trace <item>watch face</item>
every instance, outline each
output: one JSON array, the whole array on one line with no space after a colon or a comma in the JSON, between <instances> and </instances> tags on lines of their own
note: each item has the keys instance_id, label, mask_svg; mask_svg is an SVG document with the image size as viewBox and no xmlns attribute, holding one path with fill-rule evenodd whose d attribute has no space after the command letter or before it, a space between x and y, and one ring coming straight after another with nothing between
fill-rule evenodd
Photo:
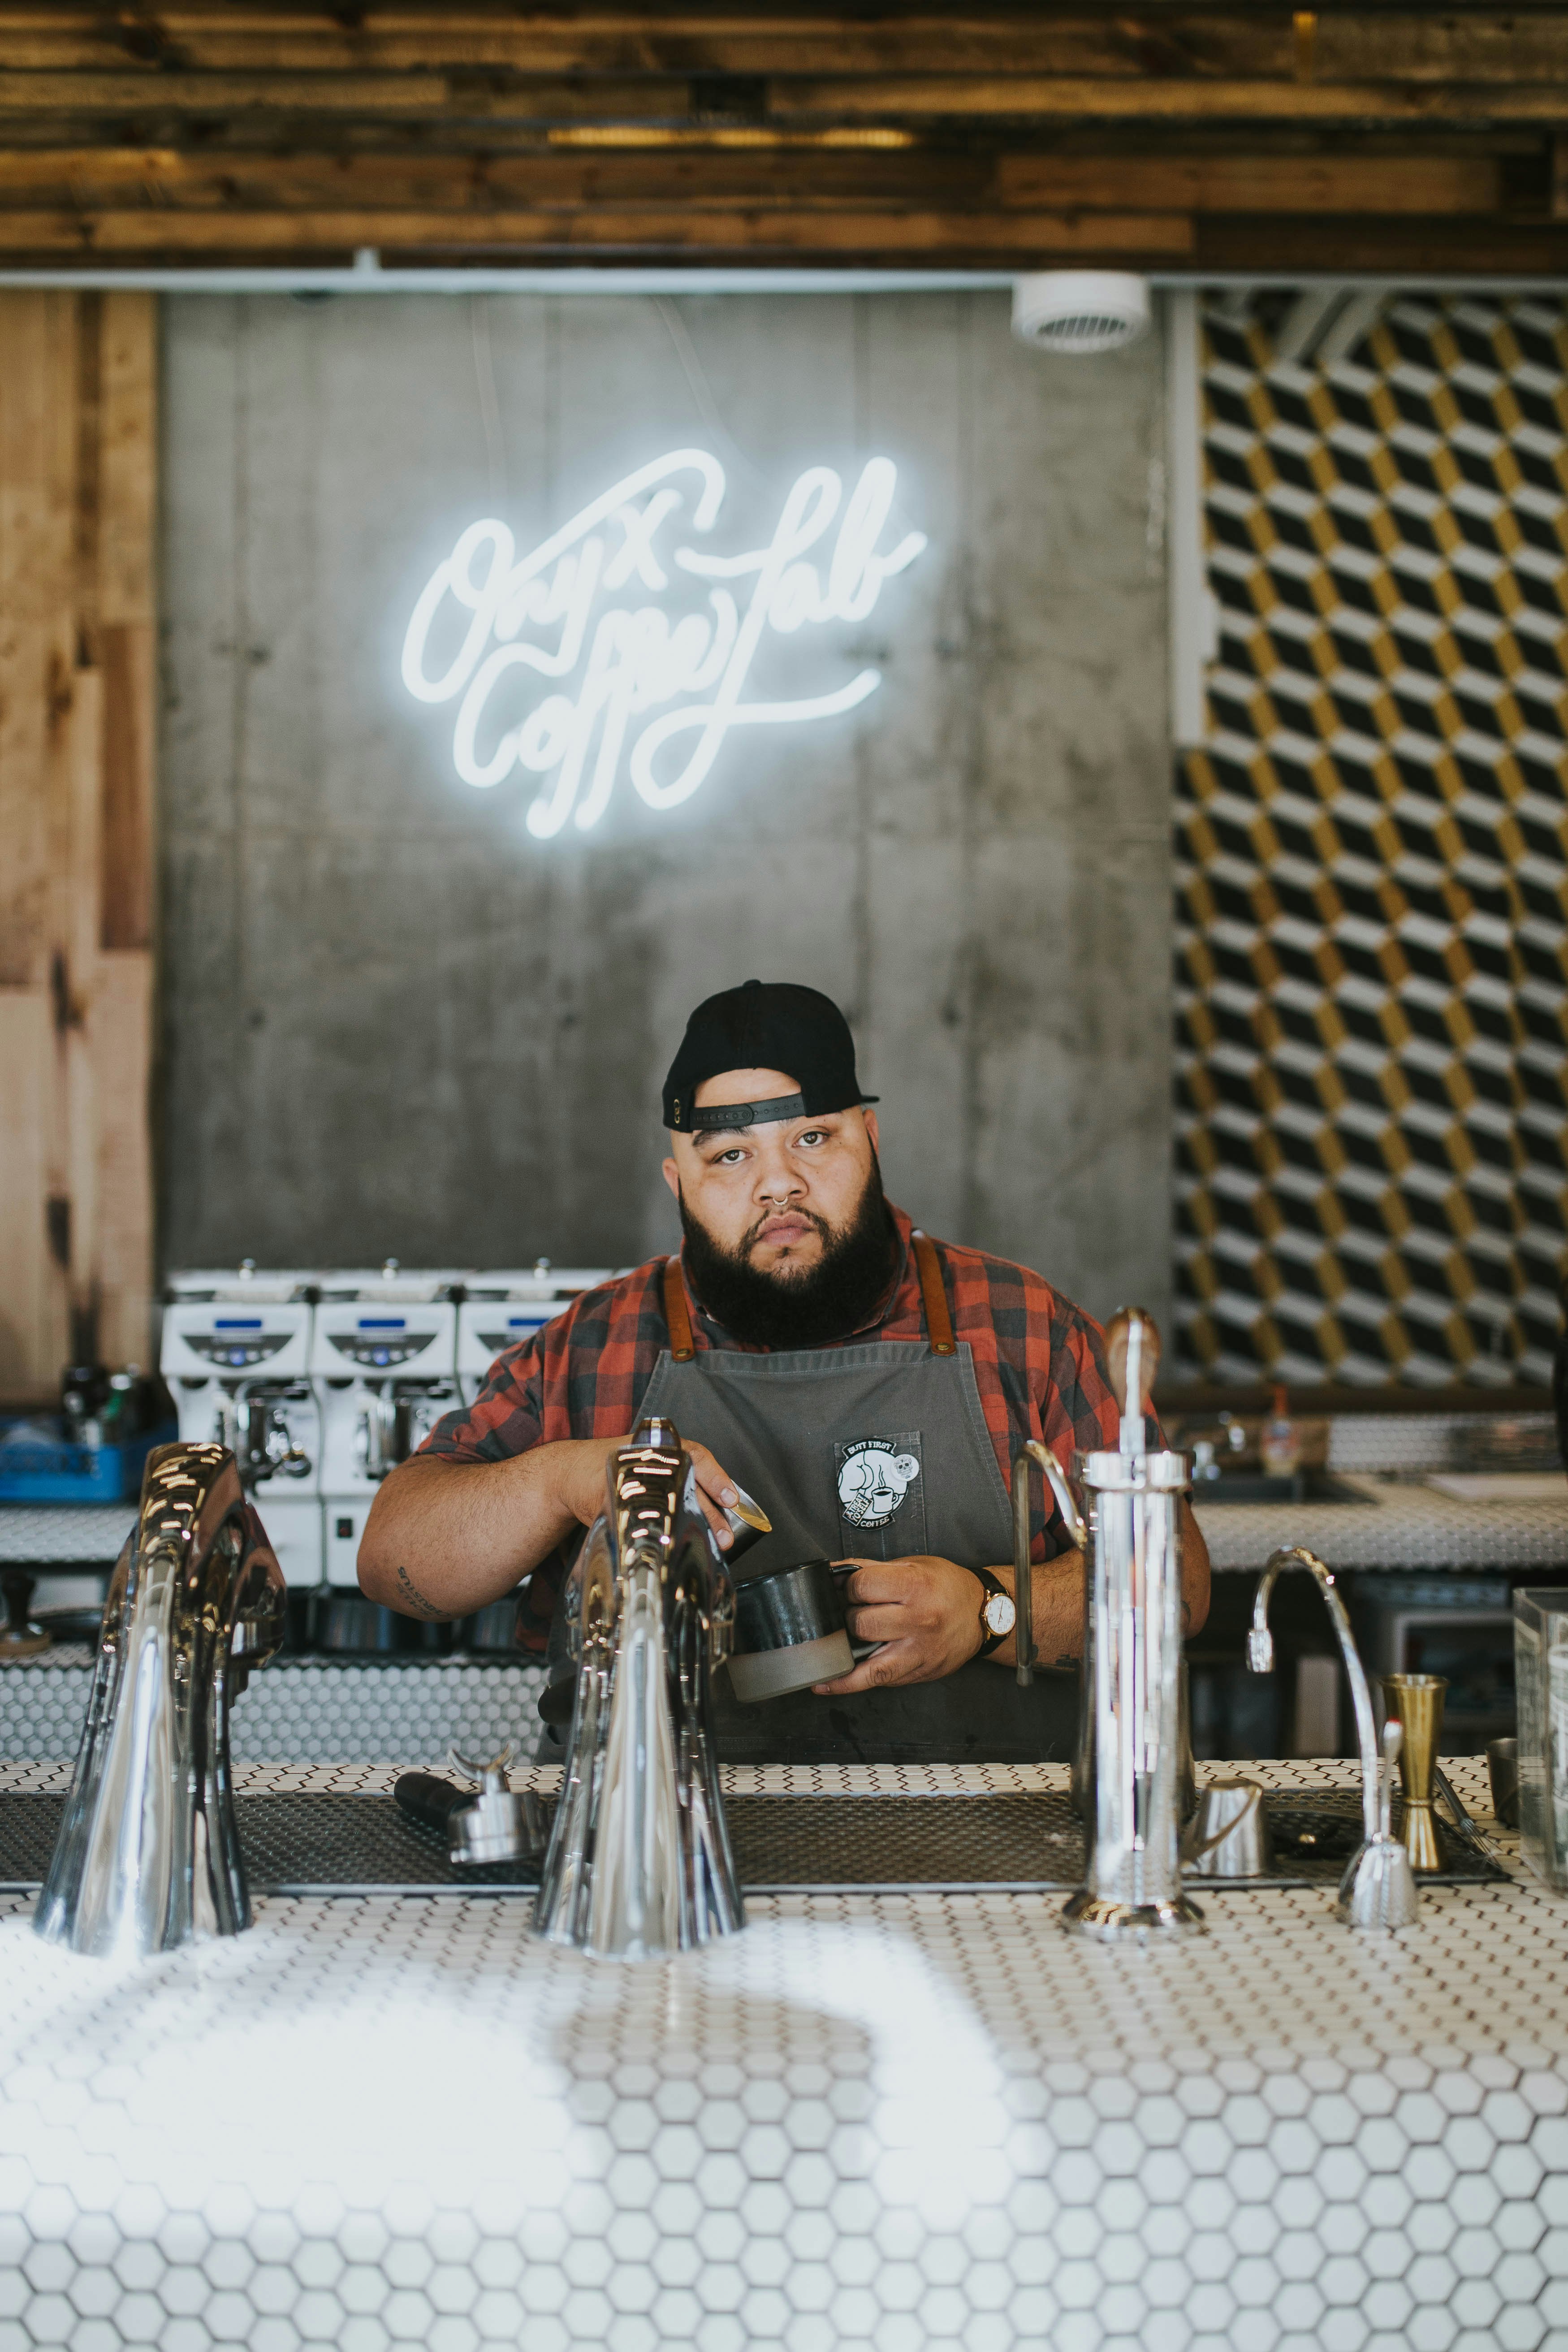
<instances>
[{"instance_id":1,"label":"watch face","mask_svg":"<svg viewBox=\"0 0 1568 2352\"><path fill-rule=\"evenodd\" d=\"M990 1597L982 1613L988 1631L992 1635L1004 1635L1012 1631L1016 1623L1016 1612L1014 1601L1007 1595L999 1593Z\"/></svg>"}]
</instances>

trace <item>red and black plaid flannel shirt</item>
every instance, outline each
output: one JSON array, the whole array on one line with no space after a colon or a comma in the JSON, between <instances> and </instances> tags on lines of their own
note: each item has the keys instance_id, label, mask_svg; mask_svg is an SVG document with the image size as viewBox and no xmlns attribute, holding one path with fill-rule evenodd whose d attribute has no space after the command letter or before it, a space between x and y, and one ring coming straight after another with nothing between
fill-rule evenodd
<instances>
[{"instance_id":1,"label":"red and black plaid flannel shirt","mask_svg":"<svg viewBox=\"0 0 1568 2352\"><path fill-rule=\"evenodd\" d=\"M658 1258L579 1297L533 1336L498 1357L472 1406L447 1414L420 1450L456 1462L500 1462L556 1440L627 1434L668 1336L662 1300L663 1258ZM1011 1463L1026 1438L1043 1439L1063 1452L1115 1449L1119 1412L1109 1383L1100 1327L1030 1270L973 1248L937 1244L956 1339L970 1345L978 1391L1005 1483L1010 1483ZM831 1346L875 1340L921 1343L927 1338L909 1217L894 1208L900 1252L898 1271L883 1308L869 1323ZM534 1646L542 1648L566 1560L559 1552L542 1564L531 1580L525 1615ZM706 1315L687 1286L697 1349L741 1349L743 1345ZM1035 1557L1043 1559L1068 1547L1062 1522L1037 1507Z\"/></svg>"}]
</instances>

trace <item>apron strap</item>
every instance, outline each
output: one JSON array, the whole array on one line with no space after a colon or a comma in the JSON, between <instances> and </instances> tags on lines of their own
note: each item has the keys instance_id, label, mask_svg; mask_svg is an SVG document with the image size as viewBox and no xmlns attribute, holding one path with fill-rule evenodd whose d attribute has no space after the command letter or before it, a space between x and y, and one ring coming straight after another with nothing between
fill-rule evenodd
<instances>
[{"instance_id":1,"label":"apron strap","mask_svg":"<svg viewBox=\"0 0 1568 2352\"><path fill-rule=\"evenodd\" d=\"M685 1294L680 1261L677 1255L666 1260L663 1280L664 1302L672 1358L675 1362L686 1362L694 1360L696 1349Z\"/></svg>"},{"instance_id":2,"label":"apron strap","mask_svg":"<svg viewBox=\"0 0 1568 2352\"><path fill-rule=\"evenodd\" d=\"M939 1256L934 1244L924 1232L915 1228L911 1235L919 1276L928 1335L933 1355L951 1356L957 1351Z\"/></svg>"}]
</instances>

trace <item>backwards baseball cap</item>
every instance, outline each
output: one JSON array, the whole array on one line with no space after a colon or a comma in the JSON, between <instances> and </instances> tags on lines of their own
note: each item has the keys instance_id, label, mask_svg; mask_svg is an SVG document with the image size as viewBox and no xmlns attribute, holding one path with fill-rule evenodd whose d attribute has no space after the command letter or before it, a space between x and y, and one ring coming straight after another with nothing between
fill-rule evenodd
<instances>
[{"instance_id":1,"label":"backwards baseball cap","mask_svg":"<svg viewBox=\"0 0 1568 2352\"><path fill-rule=\"evenodd\" d=\"M665 1126L679 1132L748 1127L754 1124L839 1111L879 1099L861 1093L856 1072L854 1044L848 1025L839 1008L821 992L795 983L763 983L754 979L709 998L693 1012L663 1088ZM776 1069L795 1076L799 1092L761 1102L693 1108L700 1085L728 1071L752 1068Z\"/></svg>"}]
</instances>

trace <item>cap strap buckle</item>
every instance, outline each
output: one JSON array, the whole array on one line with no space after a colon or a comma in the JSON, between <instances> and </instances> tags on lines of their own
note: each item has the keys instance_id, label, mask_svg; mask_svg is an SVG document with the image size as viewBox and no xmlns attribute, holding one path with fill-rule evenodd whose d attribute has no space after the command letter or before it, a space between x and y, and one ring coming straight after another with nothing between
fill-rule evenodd
<instances>
[{"instance_id":1,"label":"cap strap buckle","mask_svg":"<svg viewBox=\"0 0 1568 2352\"><path fill-rule=\"evenodd\" d=\"M673 1105L676 1129L686 1131L727 1130L808 1115L804 1094L800 1092L758 1103L740 1103L702 1107L700 1110L689 1105L685 1120L680 1119L679 1097Z\"/></svg>"}]
</instances>

